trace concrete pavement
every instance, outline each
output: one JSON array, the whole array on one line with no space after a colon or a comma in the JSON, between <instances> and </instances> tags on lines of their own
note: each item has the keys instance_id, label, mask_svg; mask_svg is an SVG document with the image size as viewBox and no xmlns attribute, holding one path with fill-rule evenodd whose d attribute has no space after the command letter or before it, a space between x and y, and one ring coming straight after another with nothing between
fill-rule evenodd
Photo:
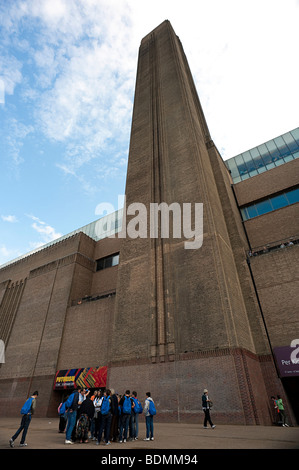
<instances>
[{"instance_id":1,"label":"concrete pavement","mask_svg":"<svg viewBox=\"0 0 299 470\"><path fill-rule=\"evenodd\" d=\"M65 435L58 432L58 419L44 418L37 418L33 417L28 432L26 441L28 445L25 449L19 447L21 434L16 441L14 449L10 448L8 441L19 427L21 418L0 418L0 450L8 449L13 452L20 450L25 453L29 449L65 449L68 453L71 449L90 450L99 450L111 452L133 450L147 450L151 451L162 449L173 450L196 449L292 449L299 449L299 427L257 426L223 425L217 425L215 429L203 429L202 424L169 423L154 423L155 441L143 441L145 434L145 424L143 419L140 420L139 429L139 440L134 442L116 443L106 446L102 443L98 447L93 440L86 444L75 443L71 445L65 445Z\"/></svg>"}]
</instances>

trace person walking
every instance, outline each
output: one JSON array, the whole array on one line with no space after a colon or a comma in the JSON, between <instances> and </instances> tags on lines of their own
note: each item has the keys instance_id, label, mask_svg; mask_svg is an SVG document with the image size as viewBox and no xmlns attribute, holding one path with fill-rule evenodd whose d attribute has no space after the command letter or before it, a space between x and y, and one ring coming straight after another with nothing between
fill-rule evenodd
<instances>
[{"instance_id":1,"label":"person walking","mask_svg":"<svg viewBox=\"0 0 299 470\"><path fill-rule=\"evenodd\" d=\"M216 427L212 422L210 415L210 411L212 404L212 403L208 396L208 390L206 389L203 390L202 401L202 408L204 412L205 416L204 421L204 429L207 429L207 423L209 423L212 429Z\"/></svg>"},{"instance_id":2,"label":"person walking","mask_svg":"<svg viewBox=\"0 0 299 470\"><path fill-rule=\"evenodd\" d=\"M156 411L153 399L151 397L151 393L147 392L143 411L145 415L146 423L146 438L143 440L147 441L150 440L154 440L154 431L153 418L156 413Z\"/></svg>"},{"instance_id":3,"label":"person walking","mask_svg":"<svg viewBox=\"0 0 299 470\"><path fill-rule=\"evenodd\" d=\"M283 402L280 395L277 395L277 399L276 402L279 412L282 422L282 426L285 427L289 427L289 426L286 422L286 416L284 408Z\"/></svg>"},{"instance_id":4,"label":"person walking","mask_svg":"<svg viewBox=\"0 0 299 470\"><path fill-rule=\"evenodd\" d=\"M38 396L38 391L34 391L36 392L33 392L32 396L27 399L23 406L21 410L21 413L22 417L20 426L16 432L11 438L9 442L10 443L10 447L14 447L14 442L20 433L23 431L20 443L21 448L28 445L25 441L27 433L31 420L32 416L34 413L36 406L36 400Z\"/></svg>"},{"instance_id":5,"label":"person walking","mask_svg":"<svg viewBox=\"0 0 299 470\"><path fill-rule=\"evenodd\" d=\"M279 412L279 411L276 400L275 396L271 396L271 399L273 403L274 409L274 417L275 415L274 422L276 424L278 424L280 419Z\"/></svg>"}]
</instances>

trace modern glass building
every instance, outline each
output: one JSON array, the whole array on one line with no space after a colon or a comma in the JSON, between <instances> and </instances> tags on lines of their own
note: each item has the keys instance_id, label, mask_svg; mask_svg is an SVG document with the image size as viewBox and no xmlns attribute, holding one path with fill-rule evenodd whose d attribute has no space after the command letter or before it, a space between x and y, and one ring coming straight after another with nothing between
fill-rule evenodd
<instances>
[{"instance_id":1,"label":"modern glass building","mask_svg":"<svg viewBox=\"0 0 299 470\"><path fill-rule=\"evenodd\" d=\"M237 183L251 177L288 162L299 157L299 127L282 135L229 159L225 163L231 174L233 183Z\"/></svg>"}]
</instances>

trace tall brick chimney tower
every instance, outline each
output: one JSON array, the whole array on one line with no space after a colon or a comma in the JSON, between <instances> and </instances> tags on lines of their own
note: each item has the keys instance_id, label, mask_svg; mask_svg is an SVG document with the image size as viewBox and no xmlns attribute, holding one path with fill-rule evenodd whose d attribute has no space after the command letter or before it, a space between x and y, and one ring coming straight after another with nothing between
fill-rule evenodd
<instances>
[{"instance_id":1,"label":"tall brick chimney tower","mask_svg":"<svg viewBox=\"0 0 299 470\"><path fill-rule=\"evenodd\" d=\"M272 360L245 258L247 243L231 187L230 176L211 138L182 46L169 21L165 21L142 40L139 53L126 186L126 210L134 208L134 203L142 203L147 211L147 233L138 238L124 237L121 244L113 335L110 346L110 372L109 383L120 391L135 386L141 394L150 389L160 408L160 415L188 418L200 410L202 389L208 388L216 401L220 420L225 414L225 403L230 400L230 422L254 424L265 422L264 410L268 408L268 393L265 388L260 358L264 358L265 368L273 369ZM150 203L180 204L191 203L193 222L195 203L203 203L203 244L197 249L186 249L184 236L175 239L170 231L170 238L150 237ZM137 214L127 214L124 224L125 230Z\"/></svg>"}]
</instances>

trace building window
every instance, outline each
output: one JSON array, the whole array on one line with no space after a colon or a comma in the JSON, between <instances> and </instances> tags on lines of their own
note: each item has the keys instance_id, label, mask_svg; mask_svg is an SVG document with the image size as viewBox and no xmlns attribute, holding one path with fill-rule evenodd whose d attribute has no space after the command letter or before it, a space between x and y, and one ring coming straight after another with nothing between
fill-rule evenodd
<instances>
[{"instance_id":1,"label":"building window","mask_svg":"<svg viewBox=\"0 0 299 470\"><path fill-rule=\"evenodd\" d=\"M95 262L97 263L96 271L102 270L107 268L115 266L119 264L119 253L115 253L115 254L99 259Z\"/></svg>"},{"instance_id":2,"label":"building window","mask_svg":"<svg viewBox=\"0 0 299 470\"><path fill-rule=\"evenodd\" d=\"M299 128L297 128L292 131L286 133L267 142L240 154L225 161L226 166L230 171L233 183L237 183L248 178L256 175L297 158L299 158Z\"/></svg>"},{"instance_id":3,"label":"building window","mask_svg":"<svg viewBox=\"0 0 299 470\"><path fill-rule=\"evenodd\" d=\"M267 213L295 203L299 202L299 187L297 187L285 192L271 196L253 204L248 205L241 208L241 214L244 221Z\"/></svg>"}]
</instances>

